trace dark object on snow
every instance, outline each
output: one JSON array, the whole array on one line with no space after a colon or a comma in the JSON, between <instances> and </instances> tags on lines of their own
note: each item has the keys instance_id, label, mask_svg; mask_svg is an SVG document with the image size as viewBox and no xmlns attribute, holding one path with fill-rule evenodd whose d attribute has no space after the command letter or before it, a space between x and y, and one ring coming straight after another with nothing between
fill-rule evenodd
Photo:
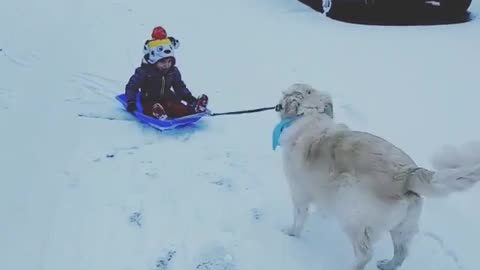
<instances>
[{"instance_id":1,"label":"dark object on snow","mask_svg":"<svg viewBox=\"0 0 480 270\"><path fill-rule=\"evenodd\" d=\"M130 223L136 224L139 228L140 227L142 226L141 219L142 221L142 216L140 212L135 212L129 217Z\"/></svg>"},{"instance_id":2,"label":"dark object on snow","mask_svg":"<svg viewBox=\"0 0 480 270\"><path fill-rule=\"evenodd\" d=\"M330 17L335 17L340 16L340 13L356 13L359 8L367 8L372 10L377 13L381 13L393 11L393 13L406 19L413 18L412 14L421 11L427 6L435 10L438 15L447 16L460 16L465 14L471 4L472 0L437 0L433 1L429 0L414 0L410 1L396 0L391 1L389 0L299 0L299 1L324 14Z\"/></svg>"},{"instance_id":3,"label":"dark object on snow","mask_svg":"<svg viewBox=\"0 0 480 270\"><path fill-rule=\"evenodd\" d=\"M114 154L107 154L106 157L109 158L113 158L114 156Z\"/></svg>"},{"instance_id":4,"label":"dark object on snow","mask_svg":"<svg viewBox=\"0 0 480 270\"><path fill-rule=\"evenodd\" d=\"M172 250L173 251L168 251L164 258L159 259L156 264L156 269L159 270L164 270L168 269L168 265L169 263L173 258L176 253L176 251Z\"/></svg>"}]
</instances>

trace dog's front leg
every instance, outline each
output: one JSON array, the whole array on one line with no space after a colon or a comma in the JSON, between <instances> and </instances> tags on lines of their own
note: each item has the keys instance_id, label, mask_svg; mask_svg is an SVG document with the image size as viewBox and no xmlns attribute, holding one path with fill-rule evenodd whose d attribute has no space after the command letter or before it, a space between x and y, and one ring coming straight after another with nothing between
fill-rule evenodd
<instances>
[{"instance_id":1,"label":"dog's front leg","mask_svg":"<svg viewBox=\"0 0 480 270\"><path fill-rule=\"evenodd\" d=\"M310 201L308 194L304 191L302 191L299 187L295 185L291 185L291 194L293 206L293 224L287 229L283 231L290 236L299 237L302 231L308 216Z\"/></svg>"},{"instance_id":2,"label":"dog's front leg","mask_svg":"<svg viewBox=\"0 0 480 270\"><path fill-rule=\"evenodd\" d=\"M295 237L299 237L302 231L308 215L308 204L306 205L298 205L294 206L293 224L286 230L286 233L291 236Z\"/></svg>"}]
</instances>

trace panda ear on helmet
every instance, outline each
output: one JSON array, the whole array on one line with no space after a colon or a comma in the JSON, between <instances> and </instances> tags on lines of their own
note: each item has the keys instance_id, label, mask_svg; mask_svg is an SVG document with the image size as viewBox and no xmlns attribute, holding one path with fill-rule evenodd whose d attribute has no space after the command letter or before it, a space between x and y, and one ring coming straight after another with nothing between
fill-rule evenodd
<instances>
[{"instance_id":1,"label":"panda ear on helmet","mask_svg":"<svg viewBox=\"0 0 480 270\"><path fill-rule=\"evenodd\" d=\"M174 48L174 49L178 49L180 46L180 41L177 39L173 37L168 37L168 38L172 44Z\"/></svg>"}]
</instances>

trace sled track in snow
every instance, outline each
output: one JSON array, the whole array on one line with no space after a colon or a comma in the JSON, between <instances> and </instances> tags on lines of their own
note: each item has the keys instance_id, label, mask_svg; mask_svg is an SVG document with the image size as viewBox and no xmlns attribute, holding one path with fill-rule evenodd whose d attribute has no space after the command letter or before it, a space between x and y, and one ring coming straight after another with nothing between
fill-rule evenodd
<instances>
[{"instance_id":1,"label":"sled track in snow","mask_svg":"<svg viewBox=\"0 0 480 270\"><path fill-rule=\"evenodd\" d=\"M115 102L115 96L122 92L122 89L118 89L120 84L118 81L90 73L80 72L82 73L75 74L71 80L71 81L82 89L85 89L96 95L109 100Z\"/></svg>"},{"instance_id":2,"label":"sled track in snow","mask_svg":"<svg viewBox=\"0 0 480 270\"><path fill-rule=\"evenodd\" d=\"M13 56L8 53L8 55L5 49L1 50L1 52L10 62L18 66L23 67L29 67L33 65L33 63L37 62L41 59L40 58L37 53L33 52L29 52L23 55L15 55Z\"/></svg>"},{"instance_id":3,"label":"sled track in snow","mask_svg":"<svg viewBox=\"0 0 480 270\"><path fill-rule=\"evenodd\" d=\"M454 251L450 248L446 246L444 240L438 235L434 233L428 232L423 233L423 235L427 238L434 240L439 246L441 250L445 253L446 256L452 260L455 264L458 270L464 270L466 269L462 266L460 261L458 257Z\"/></svg>"},{"instance_id":4,"label":"sled track in snow","mask_svg":"<svg viewBox=\"0 0 480 270\"><path fill-rule=\"evenodd\" d=\"M0 109L9 109L9 106L13 97L12 90L5 88L0 88Z\"/></svg>"}]
</instances>

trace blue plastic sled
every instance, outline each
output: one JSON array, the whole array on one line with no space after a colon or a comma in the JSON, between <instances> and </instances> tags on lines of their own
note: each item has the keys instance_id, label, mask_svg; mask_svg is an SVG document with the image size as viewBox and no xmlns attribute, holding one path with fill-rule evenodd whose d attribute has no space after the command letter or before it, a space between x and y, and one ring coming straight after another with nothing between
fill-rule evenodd
<instances>
[{"instance_id":1,"label":"blue plastic sled","mask_svg":"<svg viewBox=\"0 0 480 270\"><path fill-rule=\"evenodd\" d=\"M162 120L156 119L146 115L142 113L143 111L142 105L139 101L139 96L137 96L137 110L133 113L137 119L141 122L145 123L148 125L160 130L165 130L172 129L192 124L200 120L203 116L208 115L209 111L208 110L205 112L178 118L169 118ZM126 94L121 94L116 96L116 99L124 106L125 110L127 106L126 98Z\"/></svg>"}]
</instances>

